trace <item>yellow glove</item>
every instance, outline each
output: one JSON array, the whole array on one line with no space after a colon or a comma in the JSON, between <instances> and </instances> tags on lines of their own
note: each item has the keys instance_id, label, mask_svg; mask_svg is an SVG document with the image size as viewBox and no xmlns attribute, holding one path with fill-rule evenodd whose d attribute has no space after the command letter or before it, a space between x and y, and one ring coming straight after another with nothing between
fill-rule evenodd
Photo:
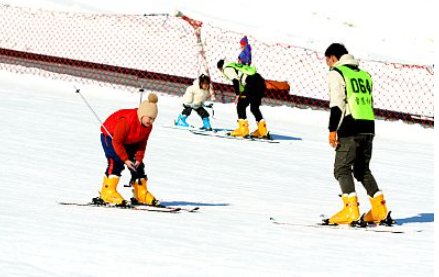
<instances>
[{"instance_id":1,"label":"yellow glove","mask_svg":"<svg viewBox=\"0 0 439 277\"><path fill-rule=\"evenodd\" d=\"M337 132L335 131L333 131L329 133L329 135L328 140L330 145L334 148L336 148L339 144L339 142L337 138Z\"/></svg>"}]
</instances>

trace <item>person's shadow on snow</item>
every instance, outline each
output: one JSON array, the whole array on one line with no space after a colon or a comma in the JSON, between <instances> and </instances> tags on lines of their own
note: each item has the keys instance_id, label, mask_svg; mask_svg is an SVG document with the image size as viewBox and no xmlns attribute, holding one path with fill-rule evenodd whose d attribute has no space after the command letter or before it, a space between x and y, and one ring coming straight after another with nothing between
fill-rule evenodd
<instances>
[{"instance_id":1,"label":"person's shadow on snow","mask_svg":"<svg viewBox=\"0 0 439 277\"><path fill-rule=\"evenodd\" d=\"M396 221L396 225L401 225L409 223L419 223L434 222L434 213L422 213L415 216L407 218L403 218L395 219Z\"/></svg>"},{"instance_id":2,"label":"person's shadow on snow","mask_svg":"<svg viewBox=\"0 0 439 277\"><path fill-rule=\"evenodd\" d=\"M270 133L271 138L274 140L286 140L284 141L291 140L302 140L302 138L298 137L290 136L286 135L276 134Z\"/></svg>"},{"instance_id":3,"label":"person's shadow on snow","mask_svg":"<svg viewBox=\"0 0 439 277\"><path fill-rule=\"evenodd\" d=\"M210 203L196 202L178 201L161 201L161 205L162 204L166 206L228 206L231 204L227 203Z\"/></svg>"}]
</instances>

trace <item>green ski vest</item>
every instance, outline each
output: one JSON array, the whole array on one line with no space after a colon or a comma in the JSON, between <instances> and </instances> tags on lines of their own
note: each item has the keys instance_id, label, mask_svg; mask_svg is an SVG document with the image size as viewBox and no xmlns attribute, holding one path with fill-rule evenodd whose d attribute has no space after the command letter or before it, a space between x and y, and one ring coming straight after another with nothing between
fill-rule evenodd
<instances>
[{"instance_id":1,"label":"green ski vest","mask_svg":"<svg viewBox=\"0 0 439 277\"><path fill-rule=\"evenodd\" d=\"M249 75L254 75L257 71L256 72L256 67L246 65L234 62L230 62L232 63L228 63L225 67L231 67L235 69L244 74Z\"/></svg>"},{"instance_id":2,"label":"green ski vest","mask_svg":"<svg viewBox=\"0 0 439 277\"><path fill-rule=\"evenodd\" d=\"M243 92L244 90L244 86L242 80L243 77L245 76L252 75L256 74L256 67L251 66L238 63L234 62L229 62L225 67L225 68L229 67L233 68L242 74L238 74L239 78L239 88L240 92Z\"/></svg>"},{"instance_id":3,"label":"green ski vest","mask_svg":"<svg viewBox=\"0 0 439 277\"><path fill-rule=\"evenodd\" d=\"M333 67L333 69L339 72L343 77L345 81L346 87L346 100L353 118L361 120L374 120L373 100L372 95L372 81L371 76L367 72L360 69L356 70L344 65Z\"/></svg>"}]
</instances>

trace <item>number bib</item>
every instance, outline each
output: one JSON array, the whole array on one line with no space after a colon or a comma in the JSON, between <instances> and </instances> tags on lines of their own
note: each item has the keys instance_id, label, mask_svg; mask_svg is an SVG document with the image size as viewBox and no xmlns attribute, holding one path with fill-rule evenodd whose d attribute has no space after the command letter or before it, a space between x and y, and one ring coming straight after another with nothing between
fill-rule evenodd
<instances>
[{"instance_id":1,"label":"number bib","mask_svg":"<svg viewBox=\"0 0 439 277\"><path fill-rule=\"evenodd\" d=\"M339 66L333 68L342 75L345 81L346 87L346 96L348 105L351 113L354 119L367 120L374 120L373 102L372 93L372 80L370 75L365 71L358 69L353 69L347 66L343 65Z\"/></svg>"}]
</instances>

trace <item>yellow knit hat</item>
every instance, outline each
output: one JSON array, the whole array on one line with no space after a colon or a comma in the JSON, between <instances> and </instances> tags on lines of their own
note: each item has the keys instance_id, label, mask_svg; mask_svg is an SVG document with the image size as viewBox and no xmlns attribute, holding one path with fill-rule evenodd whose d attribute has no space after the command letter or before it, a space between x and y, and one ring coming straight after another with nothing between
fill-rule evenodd
<instances>
[{"instance_id":1,"label":"yellow knit hat","mask_svg":"<svg viewBox=\"0 0 439 277\"><path fill-rule=\"evenodd\" d=\"M158 106L157 108L158 96L154 93L150 93L148 96L148 100L143 101L139 106L137 113L139 121L141 121L142 117L145 116L155 119L157 117L158 113Z\"/></svg>"}]
</instances>

